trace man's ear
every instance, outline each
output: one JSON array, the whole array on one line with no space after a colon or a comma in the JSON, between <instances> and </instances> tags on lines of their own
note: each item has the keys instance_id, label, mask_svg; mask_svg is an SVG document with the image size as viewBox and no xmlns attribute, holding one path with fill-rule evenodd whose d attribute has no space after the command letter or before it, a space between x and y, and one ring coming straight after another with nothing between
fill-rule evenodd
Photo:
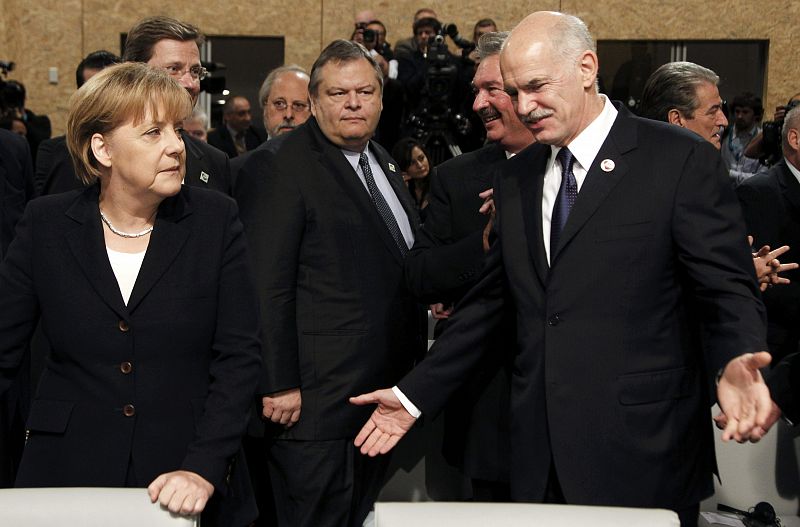
<instances>
[{"instance_id":1,"label":"man's ear","mask_svg":"<svg viewBox=\"0 0 800 527\"><path fill-rule=\"evenodd\" d=\"M91 142L90 144L92 152L95 158L100 165L110 169L112 164L110 146L106 138L102 134L96 133L91 138Z\"/></svg>"},{"instance_id":2,"label":"man's ear","mask_svg":"<svg viewBox=\"0 0 800 527\"><path fill-rule=\"evenodd\" d=\"M309 96L310 105L310 109L312 116L317 117L317 102L315 97L311 96L310 98Z\"/></svg>"},{"instance_id":3,"label":"man's ear","mask_svg":"<svg viewBox=\"0 0 800 527\"><path fill-rule=\"evenodd\" d=\"M581 74L582 82L584 89L594 87L597 81L598 70L599 66L597 55L593 52L587 49L580 58L579 62L579 66Z\"/></svg>"},{"instance_id":4,"label":"man's ear","mask_svg":"<svg viewBox=\"0 0 800 527\"><path fill-rule=\"evenodd\" d=\"M667 121L671 124L680 126L685 127L683 118L679 110L675 109L669 109L667 116Z\"/></svg>"},{"instance_id":5,"label":"man's ear","mask_svg":"<svg viewBox=\"0 0 800 527\"><path fill-rule=\"evenodd\" d=\"M795 128L789 128L787 135L787 140L792 149L796 151L796 152L800 152L800 131Z\"/></svg>"}]
</instances>

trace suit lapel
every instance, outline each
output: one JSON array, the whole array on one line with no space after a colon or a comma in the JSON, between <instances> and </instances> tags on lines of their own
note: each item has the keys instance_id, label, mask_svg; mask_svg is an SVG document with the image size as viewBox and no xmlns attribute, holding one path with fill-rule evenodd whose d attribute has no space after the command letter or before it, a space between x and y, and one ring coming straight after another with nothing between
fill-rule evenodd
<instances>
[{"instance_id":1,"label":"suit lapel","mask_svg":"<svg viewBox=\"0 0 800 527\"><path fill-rule=\"evenodd\" d=\"M588 171L575 203L570 213L561 235L559 244L555 252L550 255L551 266L555 264L557 258L591 217L609 193L629 171L629 167L623 155L636 147L636 123L629 116L626 110L620 109L617 118ZM613 164L613 169L607 172L600 168L605 160L611 160Z\"/></svg>"},{"instance_id":2,"label":"suit lapel","mask_svg":"<svg viewBox=\"0 0 800 527\"><path fill-rule=\"evenodd\" d=\"M204 152L195 143L193 138L184 132L182 134L186 152L186 169L184 183L202 187L208 187L209 178L213 176L205 170L207 170L204 160Z\"/></svg>"},{"instance_id":3,"label":"suit lapel","mask_svg":"<svg viewBox=\"0 0 800 527\"><path fill-rule=\"evenodd\" d=\"M402 256L395 242L378 211L369 193L339 148L329 142L322 133L314 119L310 118L308 122L309 130L319 148L319 161L345 190L348 197L353 201L360 212L359 216L366 219L370 225L374 228L389 250L401 263ZM389 173L388 162L385 167L382 160L382 168ZM390 183L393 178L389 178Z\"/></svg>"},{"instance_id":4,"label":"suit lapel","mask_svg":"<svg viewBox=\"0 0 800 527\"><path fill-rule=\"evenodd\" d=\"M99 193L99 185L95 185L82 192L65 214L78 223L78 227L66 234L67 244L86 277L101 299L121 318L125 318L126 310L119 287L110 264L103 235L103 229L100 221L98 201Z\"/></svg>"},{"instance_id":5,"label":"suit lapel","mask_svg":"<svg viewBox=\"0 0 800 527\"><path fill-rule=\"evenodd\" d=\"M521 163L524 168L524 172L518 175L522 208L529 253L542 285L546 281L549 270L543 239L542 224L542 203L543 181L551 149L545 145L535 145L519 153L515 162Z\"/></svg>"},{"instance_id":6,"label":"suit lapel","mask_svg":"<svg viewBox=\"0 0 800 527\"><path fill-rule=\"evenodd\" d=\"M191 209L182 192L175 196L167 199L160 206L144 259L128 303L128 312L133 312L139 304L171 265L187 241L191 230L179 221L191 213ZM202 255L198 255L198 259L202 260Z\"/></svg>"}]
</instances>

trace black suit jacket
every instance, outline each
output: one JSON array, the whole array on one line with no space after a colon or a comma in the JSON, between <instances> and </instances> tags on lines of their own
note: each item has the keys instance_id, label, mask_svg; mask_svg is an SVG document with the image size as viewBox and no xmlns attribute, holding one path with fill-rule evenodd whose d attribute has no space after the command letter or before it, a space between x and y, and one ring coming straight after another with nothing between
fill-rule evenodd
<instances>
[{"instance_id":1,"label":"black suit jacket","mask_svg":"<svg viewBox=\"0 0 800 527\"><path fill-rule=\"evenodd\" d=\"M742 206L749 233L753 236L755 248L765 245L775 248L788 244L792 250L785 256L790 261L797 261L800 250L800 184L788 168L786 159L782 159L765 174L753 176L737 187L737 193ZM774 365L787 355L797 352L800 341L800 329L797 324L800 319L800 270L794 270L783 273L792 283L768 289L762 294L768 315L768 339Z\"/></svg>"},{"instance_id":2,"label":"black suit jacket","mask_svg":"<svg viewBox=\"0 0 800 527\"><path fill-rule=\"evenodd\" d=\"M352 438L372 410L348 404L348 397L395 383L411 366L417 349L423 346L419 330L419 308L403 282L403 258L367 191L339 148L326 139L313 117L292 132L274 154L266 149L254 152L247 165L260 170L256 177L243 177L237 194L255 261L262 314L264 373L260 388L263 395L299 387L303 398L300 421L283 434L286 438L316 440ZM395 164L381 147L370 142L370 148L380 162L413 227L417 224L413 205Z\"/></svg>"},{"instance_id":3,"label":"black suit jacket","mask_svg":"<svg viewBox=\"0 0 800 527\"><path fill-rule=\"evenodd\" d=\"M232 159L238 155L233 139L226 125L223 124L208 133L208 143L213 146L224 152ZM250 151L256 148L267 140L266 133L263 129L257 128L251 125L245 132L245 142L246 150Z\"/></svg>"},{"instance_id":4,"label":"black suit jacket","mask_svg":"<svg viewBox=\"0 0 800 527\"><path fill-rule=\"evenodd\" d=\"M456 308L449 330L436 342L427 359L398 385L425 414L437 411L486 346L488 336L502 316L503 292L510 291L517 312L518 344L512 377L511 405L511 490L513 500L542 501L552 462L568 503L682 509L710 495L715 465L708 393L715 373L737 354L764 349L763 314L740 210L717 151L701 138L669 125L639 118L621 111L591 166L561 236L561 243L548 266L543 243L541 211L543 177L552 149L536 143L503 165L494 185L498 239L490 253L491 264L484 277ZM608 158L616 167L606 173L599 166Z\"/></svg>"},{"instance_id":5,"label":"black suit jacket","mask_svg":"<svg viewBox=\"0 0 800 527\"><path fill-rule=\"evenodd\" d=\"M266 150L273 153L276 152L287 136L290 132L279 135L266 141L253 150L244 153L235 157L230 159L231 182L234 198L238 193L239 177L244 174L244 178L251 177L261 177L263 174L257 166L252 166L245 168L251 156L256 152L262 150Z\"/></svg>"},{"instance_id":6,"label":"black suit jacket","mask_svg":"<svg viewBox=\"0 0 800 527\"><path fill-rule=\"evenodd\" d=\"M7 130L0 130L0 261L4 256L7 249L13 238L16 224L22 215L26 202L33 197L33 174L31 156L28 144L24 138Z\"/></svg>"},{"instance_id":7,"label":"black suit jacket","mask_svg":"<svg viewBox=\"0 0 800 527\"><path fill-rule=\"evenodd\" d=\"M780 408L784 416L791 421L793 425L797 426L800 422L800 352L796 352L788 356L778 363L769 374L767 381L772 399Z\"/></svg>"},{"instance_id":8,"label":"black suit jacket","mask_svg":"<svg viewBox=\"0 0 800 527\"><path fill-rule=\"evenodd\" d=\"M231 194L230 168L227 156L219 150L182 132L186 154L186 165L185 184L219 191L227 194ZM41 142L37 159L35 179L36 195L49 195L85 187L76 176L64 135Z\"/></svg>"},{"instance_id":9,"label":"black suit jacket","mask_svg":"<svg viewBox=\"0 0 800 527\"><path fill-rule=\"evenodd\" d=\"M433 169L425 222L406 261L405 272L408 284L413 293L432 303L442 302L446 305L459 301L480 276L486 256L483 250L483 232L489 217L478 212L483 200L478 194L492 187L493 172L506 160L506 152L500 144L494 143L449 160ZM509 465L508 422L509 390L509 364L514 345L513 309L491 338L493 349L484 359L466 386L453 397L446 410L443 452L449 463L459 467L470 477L490 481L507 481ZM436 336L445 332L449 319L437 321Z\"/></svg>"},{"instance_id":10,"label":"black suit jacket","mask_svg":"<svg viewBox=\"0 0 800 527\"><path fill-rule=\"evenodd\" d=\"M228 477L244 430L259 371L258 310L243 230L233 201L215 192L184 187L179 194L161 203L146 254L127 307L124 303L107 256L98 209L98 186L32 200L19 226L19 233L0 269L0 393L9 386L39 316L51 348L26 425L30 432L17 478L18 486L125 486L129 463L140 485L149 484L158 474L179 469L195 471L213 484L220 496L231 495L230 488L238 481L238 492L246 492L250 482Z\"/></svg>"}]
</instances>

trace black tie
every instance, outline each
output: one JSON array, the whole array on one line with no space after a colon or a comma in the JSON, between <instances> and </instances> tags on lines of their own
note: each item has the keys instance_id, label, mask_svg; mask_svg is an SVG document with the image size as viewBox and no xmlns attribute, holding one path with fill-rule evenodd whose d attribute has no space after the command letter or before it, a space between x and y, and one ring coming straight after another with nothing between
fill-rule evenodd
<instances>
[{"instance_id":1,"label":"black tie","mask_svg":"<svg viewBox=\"0 0 800 527\"><path fill-rule=\"evenodd\" d=\"M553 209L551 224L550 249L551 260L558 247L560 236L566 223L571 210L576 200L578 192L577 183L573 172L574 156L565 146L557 153L557 159L560 163L562 168L562 181Z\"/></svg>"},{"instance_id":2,"label":"black tie","mask_svg":"<svg viewBox=\"0 0 800 527\"><path fill-rule=\"evenodd\" d=\"M362 170L369 193L379 213L403 256L408 253L408 247L398 225L397 221L392 211L377 186L370 167L366 153L361 153L359 159L359 165Z\"/></svg>"}]
</instances>

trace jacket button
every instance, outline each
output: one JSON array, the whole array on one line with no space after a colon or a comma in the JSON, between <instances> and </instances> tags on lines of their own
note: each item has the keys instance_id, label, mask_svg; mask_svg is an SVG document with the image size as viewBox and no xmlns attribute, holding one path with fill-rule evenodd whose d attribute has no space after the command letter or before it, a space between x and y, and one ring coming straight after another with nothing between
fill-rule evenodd
<instances>
[{"instance_id":1,"label":"jacket button","mask_svg":"<svg viewBox=\"0 0 800 527\"><path fill-rule=\"evenodd\" d=\"M125 361L127 362L122 362L120 365L120 369L121 373L126 374L127 374L131 373L132 369L132 364L133 363Z\"/></svg>"},{"instance_id":2,"label":"jacket button","mask_svg":"<svg viewBox=\"0 0 800 527\"><path fill-rule=\"evenodd\" d=\"M131 417L135 415L135 408L132 404L128 404L123 407L123 414L127 417Z\"/></svg>"},{"instance_id":3,"label":"jacket button","mask_svg":"<svg viewBox=\"0 0 800 527\"><path fill-rule=\"evenodd\" d=\"M128 332L130 328L128 324L125 320L120 320L118 324L118 327L121 332Z\"/></svg>"},{"instance_id":4,"label":"jacket button","mask_svg":"<svg viewBox=\"0 0 800 527\"><path fill-rule=\"evenodd\" d=\"M560 317L558 313L554 313L556 314L551 315L548 320L548 324L551 326L557 326L561 321Z\"/></svg>"}]
</instances>

